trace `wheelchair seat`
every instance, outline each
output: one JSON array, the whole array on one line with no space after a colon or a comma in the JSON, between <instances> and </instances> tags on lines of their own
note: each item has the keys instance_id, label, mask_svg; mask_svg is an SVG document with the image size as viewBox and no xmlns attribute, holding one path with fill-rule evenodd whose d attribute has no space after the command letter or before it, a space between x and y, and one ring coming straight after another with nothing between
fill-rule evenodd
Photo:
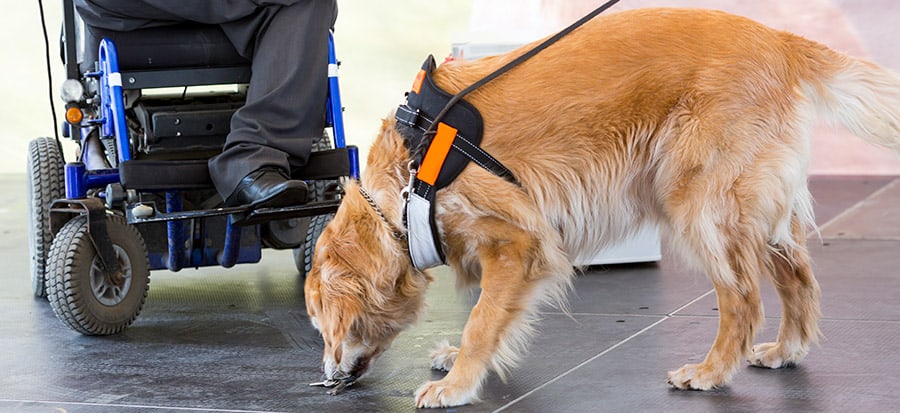
<instances>
[{"instance_id":1,"label":"wheelchair seat","mask_svg":"<svg viewBox=\"0 0 900 413\"><path fill-rule=\"evenodd\" d=\"M85 25L85 44L87 45L85 57L80 63L82 72L93 70L93 63L96 59L97 49L100 39L106 37L112 39L119 47L119 64L121 70L146 70L197 67L213 67L249 65L250 61L240 56L222 30L217 25L187 24L177 24L124 32L113 31Z\"/></svg>"},{"instance_id":2,"label":"wheelchair seat","mask_svg":"<svg viewBox=\"0 0 900 413\"><path fill-rule=\"evenodd\" d=\"M84 25L84 42L80 44L83 54L79 61L80 73L87 73L95 70L94 64L98 59L98 46L102 38L110 38L117 46L119 67L123 74L123 89L133 89L220 84L236 84L250 82L250 60L240 55L219 26L193 23L184 23L123 32Z\"/></svg>"}]
</instances>

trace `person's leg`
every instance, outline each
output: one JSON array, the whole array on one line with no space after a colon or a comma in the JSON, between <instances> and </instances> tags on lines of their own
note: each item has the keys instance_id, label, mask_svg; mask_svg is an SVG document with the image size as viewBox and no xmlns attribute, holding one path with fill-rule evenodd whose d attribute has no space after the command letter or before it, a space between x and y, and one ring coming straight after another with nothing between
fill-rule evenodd
<instances>
[{"instance_id":1,"label":"person's leg","mask_svg":"<svg viewBox=\"0 0 900 413\"><path fill-rule=\"evenodd\" d=\"M305 164L311 150L312 139L321 137L325 124L325 104L327 93L327 44L328 32L335 21L337 10L335 0L302 0L288 6L266 6L250 17L221 25L240 53L252 53L252 75L246 102L232 117L231 128L223 152L209 161L210 172L217 189L226 200L246 176L262 168L273 168L289 175L291 164Z\"/></svg>"}]
</instances>

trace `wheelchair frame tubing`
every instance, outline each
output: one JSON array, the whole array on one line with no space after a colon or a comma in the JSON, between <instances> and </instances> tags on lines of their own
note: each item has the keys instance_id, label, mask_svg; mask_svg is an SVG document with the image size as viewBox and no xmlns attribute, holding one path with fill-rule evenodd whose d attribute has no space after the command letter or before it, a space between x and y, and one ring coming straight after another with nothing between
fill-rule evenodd
<instances>
[{"instance_id":1,"label":"wheelchair frame tubing","mask_svg":"<svg viewBox=\"0 0 900 413\"><path fill-rule=\"evenodd\" d=\"M118 159L120 163L131 159L130 143L128 134L123 97L122 78L119 70L117 48L111 39L103 38L100 43L98 56L101 74L100 78L101 92L102 118L104 118L102 136L115 136Z\"/></svg>"},{"instance_id":2,"label":"wheelchair frame tubing","mask_svg":"<svg viewBox=\"0 0 900 413\"><path fill-rule=\"evenodd\" d=\"M117 148L118 162L131 159L130 145L127 128L122 90L122 81L118 66L118 57L115 45L111 40L105 38L100 41L98 57L99 71L86 73L85 77L97 77L100 87L100 119L88 121L86 126L79 126L79 131L82 148L86 148L88 144L89 128L99 126L101 137L114 136ZM91 162L76 162L65 165L66 196L70 199L78 199L85 198L89 189L102 187L112 183L118 183L120 179L117 168L105 169L87 170L85 164ZM91 152L84 150L83 157L90 156Z\"/></svg>"},{"instance_id":3,"label":"wheelchair frame tubing","mask_svg":"<svg viewBox=\"0 0 900 413\"><path fill-rule=\"evenodd\" d=\"M339 63L336 56L333 33L330 30L328 38L328 79L329 85L326 109L326 118L328 125L332 127L334 138L334 144L335 148L342 148L346 147L345 131L343 119L343 108L341 99L338 75ZM350 177L354 179L358 180L360 175L359 169L358 149L352 146L348 148L348 153L350 157Z\"/></svg>"},{"instance_id":4,"label":"wheelchair frame tubing","mask_svg":"<svg viewBox=\"0 0 900 413\"><path fill-rule=\"evenodd\" d=\"M182 269L185 260L185 256L184 252L185 248L184 223L181 219L166 222L167 232L167 247L168 251L167 268L171 271L176 272ZM181 194L175 191L170 191L165 194L167 212L180 212L183 208L183 204Z\"/></svg>"},{"instance_id":5,"label":"wheelchair frame tubing","mask_svg":"<svg viewBox=\"0 0 900 413\"><path fill-rule=\"evenodd\" d=\"M333 35L333 33L329 31L328 42L328 80L329 84L327 108L327 117L333 129L334 135L334 144L336 148L342 148L346 146L342 110L343 110L340 95L338 77L338 71L339 63L336 58Z\"/></svg>"}]
</instances>

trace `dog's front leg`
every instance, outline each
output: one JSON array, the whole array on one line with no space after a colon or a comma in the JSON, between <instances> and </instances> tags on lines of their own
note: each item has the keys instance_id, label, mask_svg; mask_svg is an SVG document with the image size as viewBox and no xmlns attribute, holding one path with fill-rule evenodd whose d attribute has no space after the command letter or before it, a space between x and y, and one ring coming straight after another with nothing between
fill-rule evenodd
<instances>
[{"instance_id":1,"label":"dog's front leg","mask_svg":"<svg viewBox=\"0 0 900 413\"><path fill-rule=\"evenodd\" d=\"M455 361L446 361L436 368L452 364L448 374L441 380L426 383L416 392L416 407L444 407L468 404L477 400L480 389L490 367L502 372L502 368L514 361L515 355L512 346L521 342L530 307L529 303L536 283L529 272L529 251L534 251L533 238L523 233L510 235L510 228L506 228L493 234L505 234L504 239L497 239L479 249L479 257L482 267L481 294L465 326ZM452 356L456 349L447 347L438 355L442 357Z\"/></svg>"}]
</instances>

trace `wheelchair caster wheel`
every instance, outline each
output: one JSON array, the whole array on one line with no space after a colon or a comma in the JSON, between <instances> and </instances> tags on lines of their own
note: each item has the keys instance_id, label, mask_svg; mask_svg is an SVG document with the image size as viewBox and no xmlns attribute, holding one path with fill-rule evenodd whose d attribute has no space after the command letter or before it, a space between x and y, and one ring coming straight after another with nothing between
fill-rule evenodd
<instances>
[{"instance_id":1,"label":"wheelchair caster wheel","mask_svg":"<svg viewBox=\"0 0 900 413\"><path fill-rule=\"evenodd\" d=\"M106 223L109 239L105 241L112 243L120 269L117 273L110 276L103 271L100 259L89 237L87 216L77 216L65 224L53 242L48 259L49 273L53 278L48 280L47 291L49 301L58 318L71 328L85 335L109 335L118 333L130 325L141 311L149 286L149 264L144 242L139 232L133 227L128 225L122 217L107 214Z\"/></svg>"},{"instance_id":2,"label":"wheelchair caster wheel","mask_svg":"<svg viewBox=\"0 0 900 413\"><path fill-rule=\"evenodd\" d=\"M31 284L34 297L46 297L47 257L53 237L49 227L49 208L52 201L64 197L65 188L64 175L64 167L57 143L53 138L42 137L31 141L29 145L29 157L27 161L27 183L28 235L30 259Z\"/></svg>"}]
</instances>

